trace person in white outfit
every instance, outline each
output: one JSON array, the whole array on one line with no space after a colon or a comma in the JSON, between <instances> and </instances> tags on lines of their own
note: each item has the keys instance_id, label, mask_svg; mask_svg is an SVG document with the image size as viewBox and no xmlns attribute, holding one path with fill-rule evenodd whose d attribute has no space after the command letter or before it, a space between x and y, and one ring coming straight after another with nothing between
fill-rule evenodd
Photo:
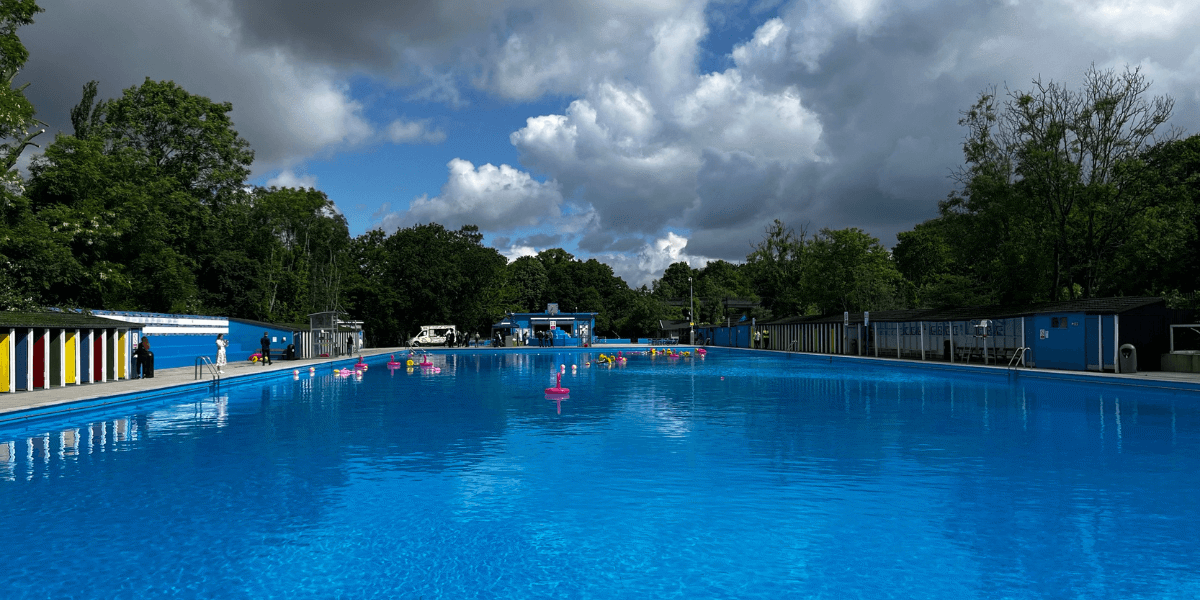
<instances>
[{"instance_id":1,"label":"person in white outfit","mask_svg":"<svg viewBox=\"0 0 1200 600\"><path fill-rule=\"evenodd\" d=\"M226 349L228 342L223 338L223 334L218 333L216 344L218 349L217 352L216 365L219 373L224 373L223 368L227 364Z\"/></svg>"}]
</instances>

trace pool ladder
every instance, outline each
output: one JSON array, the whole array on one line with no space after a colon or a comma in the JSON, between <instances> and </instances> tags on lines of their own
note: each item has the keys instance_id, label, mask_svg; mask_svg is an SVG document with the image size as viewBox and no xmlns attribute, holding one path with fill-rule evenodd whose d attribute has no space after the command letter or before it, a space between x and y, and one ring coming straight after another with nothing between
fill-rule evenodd
<instances>
[{"instance_id":1,"label":"pool ladder","mask_svg":"<svg viewBox=\"0 0 1200 600\"><path fill-rule=\"evenodd\" d=\"M1024 366L1024 356L1029 347L1019 347L1010 359L1008 365L1011 368L1022 366Z\"/></svg>"},{"instance_id":2,"label":"pool ladder","mask_svg":"<svg viewBox=\"0 0 1200 600\"><path fill-rule=\"evenodd\" d=\"M197 356L195 363L195 372L194 370L195 379L199 379L201 376L201 369L203 368L216 380L220 380L220 374L208 356Z\"/></svg>"}]
</instances>

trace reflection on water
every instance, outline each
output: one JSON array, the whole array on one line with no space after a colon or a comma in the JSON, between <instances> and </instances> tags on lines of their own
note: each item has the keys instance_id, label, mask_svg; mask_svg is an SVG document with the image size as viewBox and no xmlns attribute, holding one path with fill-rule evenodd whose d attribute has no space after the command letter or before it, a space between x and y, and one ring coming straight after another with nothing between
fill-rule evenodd
<instances>
[{"instance_id":1,"label":"reflection on water","mask_svg":"<svg viewBox=\"0 0 1200 600\"><path fill-rule=\"evenodd\" d=\"M632 355L623 365L599 364L595 352L459 353L435 351L428 357L442 372L373 365L360 379L317 370L106 413L0 429L0 542L11 548L51 543L53 552L24 554L0 575L6 598L71 597L79 581L137 596L212 597L236 588L249 597L643 597L930 597L934 598L1185 597L1200 584L1194 571L1200 534L1200 412L1192 395L941 372L836 365L811 359L713 351L705 361ZM557 398L543 392L558 372L571 393Z\"/></svg>"}]
</instances>

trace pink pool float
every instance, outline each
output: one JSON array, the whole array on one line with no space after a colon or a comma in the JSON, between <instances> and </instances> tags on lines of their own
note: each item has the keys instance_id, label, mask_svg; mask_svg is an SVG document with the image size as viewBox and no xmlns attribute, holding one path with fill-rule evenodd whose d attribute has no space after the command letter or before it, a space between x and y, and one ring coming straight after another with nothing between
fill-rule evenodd
<instances>
[{"instance_id":1,"label":"pink pool float","mask_svg":"<svg viewBox=\"0 0 1200 600\"><path fill-rule=\"evenodd\" d=\"M558 372L556 375L556 383L555 387L546 388L544 392L548 395L564 395L568 394L570 390L561 386L561 381L562 373Z\"/></svg>"}]
</instances>

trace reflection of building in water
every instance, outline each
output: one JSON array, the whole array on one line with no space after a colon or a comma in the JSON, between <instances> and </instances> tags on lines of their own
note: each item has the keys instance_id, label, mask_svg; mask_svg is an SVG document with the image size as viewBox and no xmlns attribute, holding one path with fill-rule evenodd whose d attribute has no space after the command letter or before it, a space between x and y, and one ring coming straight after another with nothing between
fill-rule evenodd
<instances>
[{"instance_id":1,"label":"reflection of building in water","mask_svg":"<svg viewBox=\"0 0 1200 600\"><path fill-rule=\"evenodd\" d=\"M138 441L140 428L136 420L124 417L105 421L91 423L79 428L71 427L55 432L47 432L27 437L22 440L11 440L0 442L0 479L11 480L18 478L29 480L46 476L50 469L74 461L78 456L103 452L129 449L129 442Z\"/></svg>"},{"instance_id":2,"label":"reflection of building in water","mask_svg":"<svg viewBox=\"0 0 1200 600\"><path fill-rule=\"evenodd\" d=\"M0 480L6 480L11 481L13 478L13 469L15 461L15 443L10 441L8 442L0 442Z\"/></svg>"},{"instance_id":3,"label":"reflection of building in water","mask_svg":"<svg viewBox=\"0 0 1200 600\"><path fill-rule=\"evenodd\" d=\"M60 444L59 457L63 458L67 456L74 456L78 455L79 441L79 434L78 429L68 429L60 432Z\"/></svg>"}]
</instances>

